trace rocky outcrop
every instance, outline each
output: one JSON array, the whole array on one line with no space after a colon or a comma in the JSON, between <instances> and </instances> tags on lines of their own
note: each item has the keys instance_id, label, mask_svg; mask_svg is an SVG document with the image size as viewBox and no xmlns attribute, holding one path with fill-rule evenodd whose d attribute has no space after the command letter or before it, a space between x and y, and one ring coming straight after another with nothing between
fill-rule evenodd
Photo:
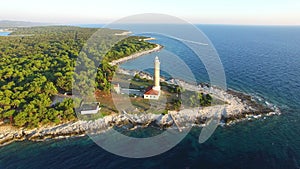
<instances>
[{"instance_id":1,"label":"rocky outcrop","mask_svg":"<svg viewBox=\"0 0 300 169\"><path fill-rule=\"evenodd\" d=\"M43 126L35 129L15 128L10 126L0 125L0 145L5 145L14 141L30 140L35 141L42 141L48 139L57 139L75 136L83 136L87 134L94 134L103 132L115 126L121 126L129 129L133 129L137 126L142 127L153 126L163 128L167 128L173 126L180 128L183 127L190 127L194 125L205 125L207 120L214 116L218 116L221 123L230 125L236 121L254 119L271 115L280 114L279 109L263 105L255 101L251 96L231 90L226 91L216 88L212 88L189 85L190 84L180 84L182 85L190 90L195 90L204 92L208 92L214 96L225 100L226 104L201 108L184 109L177 112L169 112L169 114L161 115L145 113L128 114L124 113L111 115L94 121L81 121L71 122L54 126ZM225 111L223 111L225 107Z\"/></svg>"}]
</instances>

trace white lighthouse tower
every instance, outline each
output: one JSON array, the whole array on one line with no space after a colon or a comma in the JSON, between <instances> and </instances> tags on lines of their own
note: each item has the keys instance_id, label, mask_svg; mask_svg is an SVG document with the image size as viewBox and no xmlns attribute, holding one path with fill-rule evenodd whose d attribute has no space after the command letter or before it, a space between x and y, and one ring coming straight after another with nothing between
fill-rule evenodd
<instances>
[{"instance_id":1,"label":"white lighthouse tower","mask_svg":"<svg viewBox=\"0 0 300 169\"><path fill-rule=\"evenodd\" d=\"M157 91L160 91L161 90L160 83L160 62L158 56L156 56L154 64L154 84L153 89Z\"/></svg>"},{"instance_id":2,"label":"white lighthouse tower","mask_svg":"<svg viewBox=\"0 0 300 169\"><path fill-rule=\"evenodd\" d=\"M159 99L161 93L160 78L160 62L158 57L156 55L154 63L154 86L151 86L147 88L144 94L144 99L148 99L157 100Z\"/></svg>"}]
</instances>

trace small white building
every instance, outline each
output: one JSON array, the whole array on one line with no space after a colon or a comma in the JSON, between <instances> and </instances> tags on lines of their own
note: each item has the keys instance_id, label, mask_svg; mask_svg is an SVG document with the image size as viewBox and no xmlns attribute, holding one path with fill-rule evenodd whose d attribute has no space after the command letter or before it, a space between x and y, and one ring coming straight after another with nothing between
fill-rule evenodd
<instances>
[{"instance_id":1,"label":"small white building","mask_svg":"<svg viewBox=\"0 0 300 169\"><path fill-rule=\"evenodd\" d=\"M119 94L120 94L121 90L121 88L119 84L118 82L118 84L114 84L113 87L116 93Z\"/></svg>"},{"instance_id":2,"label":"small white building","mask_svg":"<svg viewBox=\"0 0 300 169\"><path fill-rule=\"evenodd\" d=\"M82 104L80 108L81 112L82 115L93 114L99 113L97 112L101 109L98 102L94 102L92 103L86 103Z\"/></svg>"}]
</instances>

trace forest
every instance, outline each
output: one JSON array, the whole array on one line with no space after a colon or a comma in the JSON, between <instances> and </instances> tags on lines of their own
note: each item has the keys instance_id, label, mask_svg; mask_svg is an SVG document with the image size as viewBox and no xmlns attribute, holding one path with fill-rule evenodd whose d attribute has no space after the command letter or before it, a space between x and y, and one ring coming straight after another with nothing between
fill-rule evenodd
<instances>
[{"instance_id":1,"label":"forest","mask_svg":"<svg viewBox=\"0 0 300 169\"><path fill-rule=\"evenodd\" d=\"M72 92L72 82L74 75L76 63L83 64L85 68L91 62L91 56L98 61L97 70L96 83L95 87L101 90L110 91L110 81L115 71L115 67L109 65L110 61L127 56L136 52L153 48L156 45L140 39L144 37L119 37L114 34L118 33L122 33L122 30L118 30L74 27L70 26L49 26L45 27L18 28L8 36L0 37L0 120L4 123L19 127L27 127L31 128L46 124L57 124L77 119L74 109L72 98L67 98L62 101L52 105L52 100L54 96L63 94L67 92ZM105 40L99 44L93 42L87 42L93 34L99 35L100 40ZM77 59L82 53L83 57L78 62ZM80 77L81 73L74 77Z\"/></svg>"}]
</instances>

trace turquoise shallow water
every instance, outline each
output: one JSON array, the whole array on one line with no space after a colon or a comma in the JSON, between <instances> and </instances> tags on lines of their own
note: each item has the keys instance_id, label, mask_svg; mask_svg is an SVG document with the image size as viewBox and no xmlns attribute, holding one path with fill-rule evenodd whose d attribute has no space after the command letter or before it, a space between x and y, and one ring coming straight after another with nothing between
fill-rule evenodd
<instances>
[{"instance_id":1,"label":"turquoise shallow water","mask_svg":"<svg viewBox=\"0 0 300 169\"><path fill-rule=\"evenodd\" d=\"M217 49L224 67L229 88L236 89L260 97L264 100L277 105L282 111L283 115L271 117L250 122L244 122L228 127L219 127L210 139L203 144L198 144L198 138L201 128L194 128L181 143L169 151L158 156L145 159L128 159L111 154L100 148L87 137L62 140L53 140L39 143L25 142L19 142L0 148L0 168L107 168L111 169L120 168L216 168L222 169L241 168L263 168L267 169L274 168L291 169L300 167L300 97L299 93L300 89L300 36L300 28L296 27L220 26L198 26L205 32ZM156 42L165 46L165 50L169 50L178 55L193 69L198 81L208 81L207 74L201 62L194 60L193 55L180 48L178 42L162 37L157 37ZM153 60L151 54L126 63L122 67L129 68L136 68L142 65L143 61ZM153 128L134 131L133 135L145 135L159 131ZM190 78L183 76L182 78Z\"/></svg>"},{"instance_id":2,"label":"turquoise shallow water","mask_svg":"<svg viewBox=\"0 0 300 169\"><path fill-rule=\"evenodd\" d=\"M8 36L10 33L11 32L0 32L0 36Z\"/></svg>"}]
</instances>

